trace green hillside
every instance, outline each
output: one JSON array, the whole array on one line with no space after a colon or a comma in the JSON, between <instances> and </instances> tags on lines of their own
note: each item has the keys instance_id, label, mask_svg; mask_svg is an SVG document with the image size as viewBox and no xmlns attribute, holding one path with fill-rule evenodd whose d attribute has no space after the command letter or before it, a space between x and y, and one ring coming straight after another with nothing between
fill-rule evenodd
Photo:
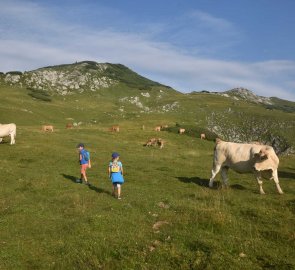
<instances>
[{"instance_id":1,"label":"green hillside","mask_svg":"<svg viewBox=\"0 0 295 270\"><path fill-rule=\"evenodd\" d=\"M137 74L123 65L103 64L85 61L80 63L42 68L36 71L21 73L0 74L0 124L15 122L17 126L16 145L10 146L7 136L0 145L1 156L0 229L0 269L294 269L295 180L294 132L295 120L294 103L272 98L268 105L234 95L226 96L208 92L182 94L171 88L152 81ZM213 189L208 188L213 156L214 140L216 136L233 141L262 141L272 144L280 155L279 179L284 195L278 195L273 181L264 181L265 196L259 195L257 184L251 174L240 174L230 171L229 176L230 189L222 189L219 180ZM111 185L106 172L112 151L120 152L125 172L125 183L122 189L122 201L117 200L111 196ZM80 176L75 145L83 141L91 154L92 168L87 171L91 186L75 183L76 178ZM161 138L166 142L163 149L142 146L146 141L152 137ZM45 124L54 125L54 133L43 133L40 127ZM155 125L169 125L163 132L154 131ZM120 125L120 132L116 133L108 131L112 125ZM179 127L186 128L186 134L181 135L177 133ZM206 133L208 140L199 139L200 133ZM67 122L74 124L73 129L66 129Z\"/></svg>"}]
</instances>

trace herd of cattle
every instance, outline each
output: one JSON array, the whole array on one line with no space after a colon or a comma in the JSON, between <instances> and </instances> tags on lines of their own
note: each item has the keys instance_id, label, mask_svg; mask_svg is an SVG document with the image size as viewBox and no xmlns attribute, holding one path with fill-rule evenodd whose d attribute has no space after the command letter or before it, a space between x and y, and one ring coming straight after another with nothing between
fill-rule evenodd
<instances>
[{"instance_id":1,"label":"herd of cattle","mask_svg":"<svg viewBox=\"0 0 295 270\"><path fill-rule=\"evenodd\" d=\"M279 158L277 156L272 146L260 144L256 142L248 143L241 143L225 142L218 138L217 137L214 152L212 174L209 183L209 187L213 187L214 179L219 172L221 172L221 177L224 185L227 186L228 177L227 173L230 168L237 172L242 173L253 172L257 181L260 194L265 194L265 193L262 187L262 178L268 178L274 180L278 193L283 195L283 192L279 184L278 173ZM4 137L10 136L11 140L10 145L15 144L16 130L16 126L13 122L9 124L0 124L0 144ZM158 146L163 149L165 141L160 138L151 138L146 142L145 146ZM47 131L52 132L54 130L52 125L42 125L42 131L47 132ZM112 126L109 131L119 132L119 126ZM153 130L160 131L168 126L158 126ZM177 131L181 134L185 133L185 129L181 128ZM206 139L205 134L200 134L200 139ZM72 128L72 124L67 124L65 128Z\"/></svg>"}]
</instances>

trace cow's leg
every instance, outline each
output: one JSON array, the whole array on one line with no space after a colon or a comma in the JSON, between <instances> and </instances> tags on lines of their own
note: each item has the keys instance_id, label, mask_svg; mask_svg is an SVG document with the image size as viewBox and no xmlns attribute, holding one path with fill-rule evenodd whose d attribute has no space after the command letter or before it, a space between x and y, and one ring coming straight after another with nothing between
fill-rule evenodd
<instances>
[{"instance_id":1,"label":"cow's leg","mask_svg":"<svg viewBox=\"0 0 295 270\"><path fill-rule=\"evenodd\" d=\"M209 187L212 188L213 186L214 179L216 175L217 175L221 168L221 165L214 165L211 172L211 177L209 181Z\"/></svg>"},{"instance_id":2,"label":"cow's leg","mask_svg":"<svg viewBox=\"0 0 295 270\"><path fill-rule=\"evenodd\" d=\"M260 194L264 195L265 193L262 187L263 181L261 179L261 175L259 171L255 171L254 174L256 179L259 186L259 190Z\"/></svg>"},{"instance_id":3,"label":"cow's leg","mask_svg":"<svg viewBox=\"0 0 295 270\"><path fill-rule=\"evenodd\" d=\"M273 173L273 179L276 185L277 190L279 194L283 194L283 192L279 184L278 174L277 170L274 170Z\"/></svg>"},{"instance_id":4,"label":"cow's leg","mask_svg":"<svg viewBox=\"0 0 295 270\"><path fill-rule=\"evenodd\" d=\"M15 137L14 139L15 135L12 131L12 133L10 133L11 141L10 143L11 145L15 143Z\"/></svg>"},{"instance_id":5,"label":"cow's leg","mask_svg":"<svg viewBox=\"0 0 295 270\"><path fill-rule=\"evenodd\" d=\"M221 174L224 186L227 187L228 185L228 178L227 173L229 168L227 167L222 167L221 170Z\"/></svg>"}]
</instances>

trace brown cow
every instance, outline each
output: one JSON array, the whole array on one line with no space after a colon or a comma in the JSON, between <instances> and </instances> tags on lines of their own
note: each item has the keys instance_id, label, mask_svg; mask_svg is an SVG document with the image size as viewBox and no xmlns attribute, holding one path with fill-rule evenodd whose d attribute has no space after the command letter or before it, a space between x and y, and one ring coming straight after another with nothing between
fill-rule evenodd
<instances>
[{"instance_id":1,"label":"brown cow","mask_svg":"<svg viewBox=\"0 0 295 270\"><path fill-rule=\"evenodd\" d=\"M203 133L201 134L200 135L200 139L206 139L206 135Z\"/></svg>"},{"instance_id":2,"label":"brown cow","mask_svg":"<svg viewBox=\"0 0 295 270\"><path fill-rule=\"evenodd\" d=\"M216 141L216 145L214 151L214 158L212 171L212 175L209 182L209 187L213 187L213 182L216 175L221 169L221 174L223 182L226 186L228 181L227 172L229 168L230 168L239 173L253 172L259 186L260 195L265 193L262 187L263 182L260 177L273 179L276 185L277 190L279 194L284 194L279 184L278 174L278 170L279 160L273 148L267 145L247 144L227 142L221 140L217 138Z\"/></svg>"},{"instance_id":3,"label":"brown cow","mask_svg":"<svg viewBox=\"0 0 295 270\"><path fill-rule=\"evenodd\" d=\"M119 132L120 129L118 125L115 125L111 127L110 130L111 131L115 132Z\"/></svg>"},{"instance_id":4,"label":"brown cow","mask_svg":"<svg viewBox=\"0 0 295 270\"><path fill-rule=\"evenodd\" d=\"M67 123L66 128L67 129L72 129L73 128L73 124L71 123Z\"/></svg>"},{"instance_id":5,"label":"brown cow","mask_svg":"<svg viewBox=\"0 0 295 270\"><path fill-rule=\"evenodd\" d=\"M161 131L161 126L157 126L153 129L156 131Z\"/></svg>"},{"instance_id":6,"label":"brown cow","mask_svg":"<svg viewBox=\"0 0 295 270\"><path fill-rule=\"evenodd\" d=\"M42 131L47 132L45 131L49 131L53 132L53 126L51 125L43 125L42 127Z\"/></svg>"},{"instance_id":7,"label":"brown cow","mask_svg":"<svg viewBox=\"0 0 295 270\"><path fill-rule=\"evenodd\" d=\"M161 150L164 146L164 141L160 138L153 138L149 139L146 143L145 146L154 146L158 145L160 148Z\"/></svg>"},{"instance_id":8,"label":"brown cow","mask_svg":"<svg viewBox=\"0 0 295 270\"><path fill-rule=\"evenodd\" d=\"M185 133L185 129L184 128L180 128L178 131L179 134L184 134Z\"/></svg>"}]
</instances>

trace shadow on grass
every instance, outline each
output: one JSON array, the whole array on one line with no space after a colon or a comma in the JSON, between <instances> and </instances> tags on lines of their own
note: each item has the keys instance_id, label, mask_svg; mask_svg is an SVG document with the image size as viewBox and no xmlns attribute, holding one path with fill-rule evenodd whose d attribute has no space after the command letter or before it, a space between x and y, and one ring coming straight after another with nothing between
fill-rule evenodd
<instances>
[{"instance_id":1,"label":"shadow on grass","mask_svg":"<svg viewBox=\"0 0 295 270\"><path fill-rule=\"evenodd\" d=\"M92 190L97 192L98 193L104 193L109 195L112 196L111 192L105 190L101 188L99 188L91 184L87 186L89 187L88 188ZM63 174L61 174L64 178L69 180L73 182L74 183L82 185L80 184L82 183L77 182L77 178L71 175Z\"/></svg>"},{"instance_id":2,"label":"shadow on grass","mask_svg":"<svg viewBox=\"0 0 295 270\"><path fill-rule=\"evenodd\" d=\"M208 187L209 189L209 179L204 179L197 177L177 177L179 180L180 181L184 183L194 183L198 185L204 187ZM230 188L240 190L245 190L247 189L243 186L239 184L234 184L229 186ZM222 186L223 185L219 182L221 181L214 181L213 184L213 188L211 189L220 189Z\"/></svg>"},{"instance_id":3,"label":"shadow on grass","mask_svg":"<svg viewBox=\"0 0 295 270\"><path fill-rule=\"evenodd\" d=\"M70 180L74 183L78 183L76 181L77 178L73 176L65 174L60 174L65 178Z\"/></svg>"},{"instance_id":4,"label":"shadow on grass","mask_svg":"<svg viewBox=\"0 0 295 270\"><path fill-rule=\"evenodd\" d=\"M240 190L245 190L247 189L243 186L239 184L234 184L229 186L231 187L229 188Z\"/></svg>"},{"instance_id":5,"label":"shadow on grass","mask_svg":"<svg viewBox=\"0 0 295 270\"><path fill-rule=\"evenodd\" d=\"M279 171L278 173L278 177L281 178L286 178L295 179L295 173L291 172Z\"/></svg>"},{"instance_id":6,"label":"shadow on grass","mask_svg":"<svg viewBox=\"0 0 295 270\"><path fill-rule=\"evenodd\" d=\"M209 179L204 179L197 177L177 177L178 180L184 183L192 183L196 184L200 186L207 187L209 188ZM215 181L213 184L213 189L217 189L219 187L219 183Z\"/></svg>"}]
</instances>

